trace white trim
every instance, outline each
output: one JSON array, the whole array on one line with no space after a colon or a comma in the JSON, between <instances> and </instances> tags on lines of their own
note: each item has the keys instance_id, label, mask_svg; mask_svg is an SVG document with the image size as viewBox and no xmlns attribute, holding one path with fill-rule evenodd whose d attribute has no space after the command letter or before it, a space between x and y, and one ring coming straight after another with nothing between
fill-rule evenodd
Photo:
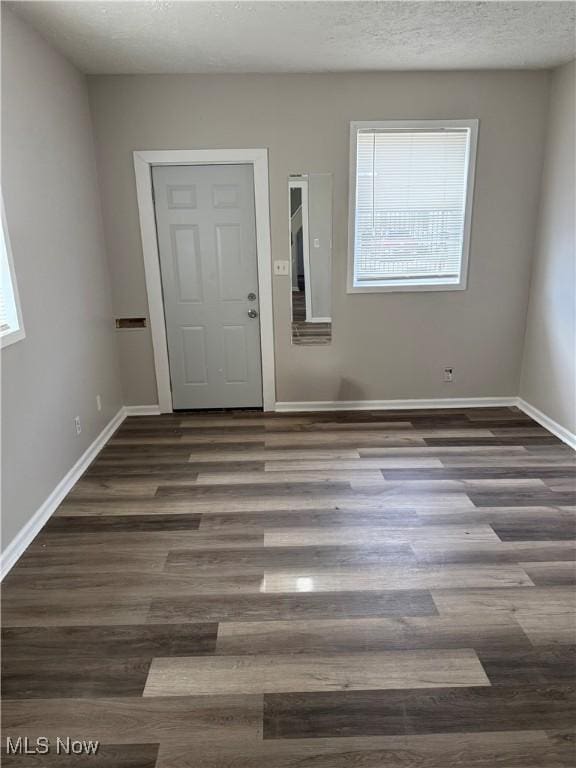
<instances>
[{"instance_id":1,"label":"white trim","mask_svg":"<svg viewBox=\"0 0 576 768\"><path fill-rule=\"evenodd\" d=\"M517 398L517 407L546 429L574 450L576 450L576 435L555 421L535 407L521 398Z\"/></svg>"},{"instance_id":2,"label":"white trim","mask_svg":"<svg viewBox=\"0 0 576 768\"><path fill-rule=\"evenodd\" d=\"M517 397L483 397L481 398L455 398L374 400L352 401L316 401L280 402L276 403L276 412L300 412L362 410L384 410L462 408L501 407L511 407L517 405Z\"/></svg>"},{"instance_id":3,"label":"white trim","mask_svg":"<svg viewBox=\"0 0 576 768\"><path fill-rule=\"evenodd\" d=\"M263 406L265 411L273 410L275 402L275 376L270 225L268 163L268 150L263 148L250 149L224 149L137 151L133 153L139 214L149 312L160 413L173 412L166 334L152 187L151 170L152 165L237 164L252 164L254 173L254 187L260 315L260 335L262 367Z\"/></svg>"},{"instance_id":4,"label":"white trim","mask_svg":"<svg viewBox=\"0 0 576 768\"><path fill-rule=\"evenodd\" d=\"M276 404L276 412L307 412L381 410L405 410L466 408L507 407L516 407L576 451L576 435L521 398L517 397L483 397L479 398L447 398L425 399L342 401L312 401L280 402Z\"/></svg>"},{"instance_id":5,"label":"white trim","mask_svg":"<svg viewBox=\"0 0 576 768\"><path fill-rule=\"evenodd\" d=\"M4 280L9 282L16 315L17 328L9 331L0 336L0 349L4 348L20 340L24 339L26 335L23 320L21 307L15 271L13 257L7 225L6 215L3 197L0 194L1 223L6 253L8 275L4 275Z\"/></svg>"},{"instance_id":6,"label":"white trim","mask_svg":"<svg viewBox=\"0 0 576 768\"><path fill-rule=\"evenodd\" d=\"M350 122L349 179L347 284L347 294L400 292L441 291L466 290L467 284L474 188L478 131L479 119L464 120L450 119L448 120L420 120L354 121ZM465 213L460 278L457 282L451 283L428 284L378 285L355 286L354 281L354 262L357 154L357 134L359 130L395 130L426 129L429 128L469 128L470 138L468 146Z\"/></svg>"},{"instance_id":7,"label":"white trim","mask_svg":"<svg viewBox=\"0 0 576 768\"><path fill-rule=\"evenodd\" d=\"M10 331L6 332L4 335L0 336L0 349L3 349L25 338L26 337L25 328L20 328ZM17 308L17 312L19 311Z\"/></svg>"},{"instance_id":8,"label":"white trim","mask_svg":"<svg viewBox=\"0 0 576 768\"><path fill-rule=\"evenodd\" d=\"M73 466L66 474L31 518L19 531L0 556L0 580L5 577L63 500L126 417L126 409L122 407L101 432Z\"/></svg>"},{"instance_id":9,"label":"white trim","mask_svg":"<svg viewBox=\"0 0 576 768\"><path fill-rule=\"evenodd\" d=\"M125 414L127 416L155 416L161 414L160 406L155 404L151 405L138 405L124 406Z\"/></svg>"}]
</instances>

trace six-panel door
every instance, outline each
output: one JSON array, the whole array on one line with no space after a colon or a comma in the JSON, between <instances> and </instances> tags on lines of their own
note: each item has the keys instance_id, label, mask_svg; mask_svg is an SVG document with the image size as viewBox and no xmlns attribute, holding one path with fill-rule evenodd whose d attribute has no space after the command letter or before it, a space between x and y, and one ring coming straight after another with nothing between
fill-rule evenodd
<instances>
[{"instance_id":1,"label":"six-panel door","mask_svg":"<svg viewBox=\"0 0 576 768\"><path fill-rule=\"evenodd\" d=\"M251 165L195 165L191 166L156 166L152 171L173 403L173 409L256 407L262 406L262 383L253 171Z\"/></svg>"}]
</instances>

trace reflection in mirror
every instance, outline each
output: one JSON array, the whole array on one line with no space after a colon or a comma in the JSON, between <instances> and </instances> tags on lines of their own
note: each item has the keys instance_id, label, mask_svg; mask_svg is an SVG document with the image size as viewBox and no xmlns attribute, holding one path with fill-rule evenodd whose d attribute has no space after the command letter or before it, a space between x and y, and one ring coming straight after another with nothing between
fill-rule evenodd
<instances>
[{"instance_id":1,"label":"reflection in mirror","mask_svg":"<svg viewBox=\"0 0 576 768\"><path fill-rule=\"evenodd\" d=\"M331 252L332 230L332 174L318 173L289 177L289 205L291 264L292 318L292 343L297 344L329 344L331 340Z\"/></svg>"}]
</instances>

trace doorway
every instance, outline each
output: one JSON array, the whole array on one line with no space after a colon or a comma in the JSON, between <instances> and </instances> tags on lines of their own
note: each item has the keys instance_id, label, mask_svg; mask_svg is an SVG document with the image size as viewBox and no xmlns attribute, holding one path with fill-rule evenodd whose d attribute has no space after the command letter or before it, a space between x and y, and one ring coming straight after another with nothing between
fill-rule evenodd
<instances>
[{"instance_id":1,"label":"doorway","mask_svg":"<svg viewBox=\"0 0 576 768\"><path fill-rule=\"evenodd\" d=\"M253 172L251 165L219 165L158 166L152 168L152 174L173 408L184 409L262 407L262 372L260 354L260 329Z\"/></svg>"},{"instance_id":2,"label":"doorway","mask_svg":"<svg viewBox=\"0 0 576 768\"><path fill-rule=\"evenodd\" d=\"M266 410L275 410L274 350L267 149L241 150L178 150L134 152L136 183L160 413L182 408L262 407ZM196 246L203 241L201 226L211 204L212 228L212 251L218 269L209 280L202 271L204 256ZM184 175L189 172L210 177L210 171L224 174L207 180L210 192L187 189L197 185L199 179ZM256 286L239 295L240 281L230 279L235 270L242 273L247 281L256 280ZM191 213L194 193L202 208L195 221ZM190 313L186 318L171 310L179 304ZM197 289L211 296L210 301L198 301ZM227 315L234 308L247 314ZM172 168L177 176L162 178ZM251 250L252 270L246 260ZM153 195L153 183L156 189L156 205ZM247 232L253 232L250 245ZM220 323L219 335L213 332ZM162 204L165 215L158 213ZM164 203L159 202L164 189ZM206 178L199 182L206 187Z\"/></svg>"}]
</instances>

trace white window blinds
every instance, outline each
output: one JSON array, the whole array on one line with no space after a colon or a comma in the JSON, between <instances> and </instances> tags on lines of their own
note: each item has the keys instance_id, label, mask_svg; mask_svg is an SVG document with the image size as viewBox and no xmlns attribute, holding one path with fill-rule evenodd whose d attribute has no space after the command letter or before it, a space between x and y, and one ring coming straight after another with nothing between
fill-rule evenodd
<instances>
[{"instance_id":1,"label":"white window blinds","mask_svg":"<svg viewBox=\"0 0 576 768\"><path fill-rule=\"evenodd\" d=\"M358 129L356 136L356 186L354 220L353 281L355 286L451 285L460 283L465 235L468 174L471 131L469 127L438 129Z\"/></svg>"},{"instance_id":2,"label":"white window blinds","mask_svg":"<svg viewBox=\"0 0 576 768\"><path fill-rule=\"evenodd\" d=\"M4 211L2 205L2 226L0 230L0 337L1 347L25 337L21 320L13 269L7 236Z\"/></svg>"},{"instance_id":3,"label":"white window blinds","mask_svg":"<svg viewBox=\"0 0 576 768\"><path fill-rule=\"evenodd\" d=\"M6 243L3 228L0 234L0 258L1 272L0 295L0 334L4 334L17 328L17 319L13 296L12 283L8 262Z\"/></svg>"}]
</instances>

